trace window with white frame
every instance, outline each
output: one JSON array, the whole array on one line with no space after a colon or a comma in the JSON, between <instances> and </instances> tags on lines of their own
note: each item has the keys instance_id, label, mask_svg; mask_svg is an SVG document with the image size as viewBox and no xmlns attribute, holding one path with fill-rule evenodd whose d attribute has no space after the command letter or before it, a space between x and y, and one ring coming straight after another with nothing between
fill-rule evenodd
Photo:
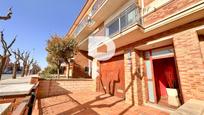
<instances>
[{"instance_id":1,"label":"window with white frame","mask_svg":"<svg viewBox=\"0 0 204 115\"><path fill-rule=\"evenodd\" d=\"M117 18L113 19L113 21L111 21L111 23L106 26L107 32L105 33L109 36L112 36L122 31L131 25L136 24L134 23L139 22L139 9L135 7L137 6L134 4L133 4L129 7L118 16Z\"/></svg>"},{"instance_id":2,"label":"window with white frame","mask_svg":"<svg viewBox=\"0 0 204 115\"><path fill-rule=\"evenodd\" d=\"M113 21L112 22L107 28L108 30L108 35L111 36L119 32L119 19L118 18Z\"/></svg>"}]
</instances>

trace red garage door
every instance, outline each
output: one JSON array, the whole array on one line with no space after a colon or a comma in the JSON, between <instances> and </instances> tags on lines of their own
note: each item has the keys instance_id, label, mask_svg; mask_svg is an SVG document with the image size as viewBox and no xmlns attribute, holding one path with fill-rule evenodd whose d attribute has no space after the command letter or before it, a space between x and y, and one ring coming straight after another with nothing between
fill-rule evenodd
<instances>
[{"instance_id":1,"label":"red garage door","mask_svg":"<svg viewBox=\"0 0 204 115\"><path fill-rule=\"evenodd\" d=\"M103 92L105 89L105 92L110 94L113 95L124 98L124 90L125 86L124 81L125 83L124 74L124 56L122 55L114 57L113 58L107 61L101 62L100 67L101 74L101 78L99 82L97 83L98 85L98 90Z\"/></svg>"}]
</instances>

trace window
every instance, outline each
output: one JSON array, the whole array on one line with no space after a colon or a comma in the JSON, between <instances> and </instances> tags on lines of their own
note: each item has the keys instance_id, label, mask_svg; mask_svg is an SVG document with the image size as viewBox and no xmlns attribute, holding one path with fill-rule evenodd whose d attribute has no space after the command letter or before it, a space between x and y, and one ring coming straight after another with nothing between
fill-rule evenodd
<instances>
[{"instance_id":1,"label":"window","mask_svg":"<svg viewBox=\"0 0 204 115\"><path fill-rule=\"evenodd\" d=\"M133 10L127 14L128 25L131 24L136 21L136 10L135 9Z\"/></svg>"},{"instance_id":2,"label":"window","mask_svg":"<svg viewBox=\"0 0 204 115\"><path fill-rule=\"evenodd\" d=\"M121 28L122 30L126 28L130 25L134 23L136 20L136 10L134 9L130 10L132 11L126 12L125 13L121 15L120 20Z\"/></svg>"},{"instance_id":3,"label":"window","mask_svg":"<svg viewBox=\"0 0 204 115\"><path fill-rule=\"evenodd\" d=\"M129 25L133 24L136 20L136 11L135 4L132 5L128 8L121 14L120 19L121 30L123 30L129 26Z\"/></svg>"},{"instance_id":4,"label":"window","mask_svg":"<svg viewBox=\"0 0 204 115\"><path fill-rule=\"evenodd\" d=\"M113 21L108 27L108 35L111 36L118 32L119 32L119 19L117 19Z\"/></svg>"},{"instance_id":5,"label":"window","mask_svg":"<svg viewBox=\"0 0 204 115\"><path fill-rule=\"evenodd\" d=\"M89 71L89 67L86 66L84 69L85 73L88 73Z\"/></svg>"},{"instance_id":6,"label":"window","mask_svg":"<svg viewBox=\"0 0 204 115\"><path fill-rule=\"evenodd\" d=\"M152 57L155 58L163 56L174 55L174 51L172 46L168 46L170 47L166 47L152 50Z\"/></svg>"},{"instance_id":7,"label":"window","mask_svg":"<svg viewBox=\"0 0 204 115\"><path fill-rule=\"evenodd\" d=\"M135 4L134 4L129 7L115 19L114 20L111 24L110 23L108 27L107 25L107 34L108 36L112 36L117 33L122 31L131 25L134 24L139 21L139 13L138 9L137 9Z\"/></svg>"},{"instance_id":8,"label":"window","mask_svg":"<svg viewBox=\"0 0 204 115\"><path fill-rule=\"evenodd\" d=\"M124 16L121 16L120 21L121 25L121 29L124 29L125 28L127 24L127 20L126 15L122 15Z\"/></svg>"}]
</instances>

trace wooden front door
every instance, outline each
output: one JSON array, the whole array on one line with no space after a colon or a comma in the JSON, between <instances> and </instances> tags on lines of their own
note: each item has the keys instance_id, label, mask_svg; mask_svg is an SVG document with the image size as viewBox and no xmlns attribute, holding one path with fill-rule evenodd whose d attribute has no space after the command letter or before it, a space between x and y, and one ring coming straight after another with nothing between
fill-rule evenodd
<instances>
[{"instance_id":1,"label":"wooden front door","mask_svg":"<svg viewBox=\"0 0 204 115\"><path fill-rule=\"evenodd\" d=\"M122 54L121 56L117 56L107 61L101 62L100 70L101 76L101 82L99 82L100 87L99 90L100 91L106 90L105 91L105 92L110 94L113 95L124 98L125 81L124 76L124 57Z\"/></svg>"}]
</instances>

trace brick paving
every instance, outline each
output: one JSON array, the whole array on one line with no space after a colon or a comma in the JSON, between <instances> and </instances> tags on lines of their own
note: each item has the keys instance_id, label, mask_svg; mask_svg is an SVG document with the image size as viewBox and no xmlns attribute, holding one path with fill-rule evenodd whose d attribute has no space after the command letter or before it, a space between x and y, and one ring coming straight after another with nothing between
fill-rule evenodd
<instances>
[{"instance_id":1,"label":"brick paving","mask_svg":"<svg viewBox=\"0 0 204 115\"><path fill-rule=\"evenodd\" d=\"M145 106L132 106L128 104L125 103L123 99L117 97L95 92L81 92L79 93L75 93L50 97L44 98L38 100L36 105L38 105L39 111L35 110L34 111L34 115L39 115L37 114L44 115L168 115L168 113Z\"/></svg>"}]
</instances>

